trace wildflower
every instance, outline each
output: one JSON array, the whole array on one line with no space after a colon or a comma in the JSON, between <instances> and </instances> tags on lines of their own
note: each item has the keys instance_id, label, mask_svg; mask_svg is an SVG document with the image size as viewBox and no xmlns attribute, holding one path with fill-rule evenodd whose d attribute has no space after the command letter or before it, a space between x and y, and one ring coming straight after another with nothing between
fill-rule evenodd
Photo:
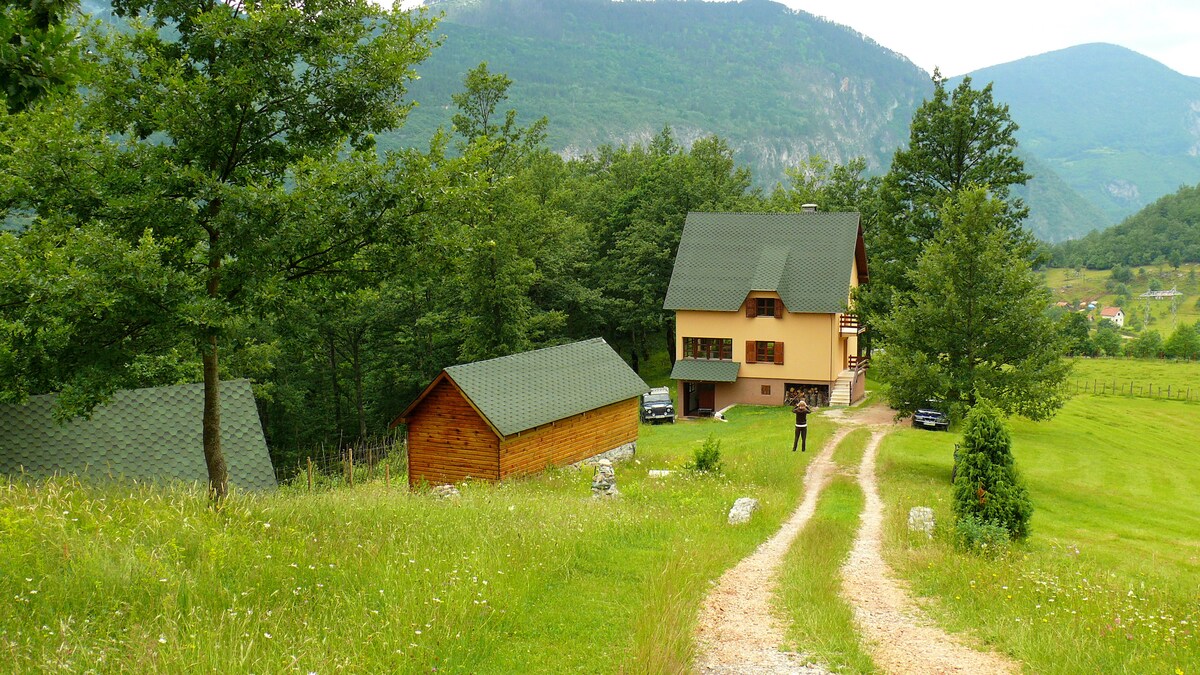
<instances>
[{"instance_id":1,"label":"wildflower","mask_svg":"<svg viewBox=\"0 0 1200 675\"><path fill-rule=\"evenodd\" d=\"M160 634L158 638L158 642L161 644L166 644L167 642L167 638L166 640L165 636Z\"/></svg>"},{"instance_id":2,"label":"wildflower","mask_svg":"<svg viewBox=\"0 0 1200 675\"><path fill-rule=\"evenodd\" d=\"M272 634L268 632L264 632L263 634L266 639L272 639Z\"/></svg>"}]
</instances>

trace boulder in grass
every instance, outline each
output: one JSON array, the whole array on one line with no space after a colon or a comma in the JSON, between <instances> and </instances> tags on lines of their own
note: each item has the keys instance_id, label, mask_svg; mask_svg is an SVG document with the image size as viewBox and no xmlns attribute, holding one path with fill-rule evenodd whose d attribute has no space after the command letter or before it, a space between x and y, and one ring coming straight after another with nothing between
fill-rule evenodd
<instances>
[{"instance_id":1,"label":"boulder in grass","mask_svg":"<svg viewBox=\"0 0 1200 675\"><path fill-rule=\"evenodd\" d=\"M616 487L615 472L612 465L612 462L606 459L602 459L596 463L592 486L592 495L596 498L617 496L619 493Z\"/></svg>"},{"instance_id":2,"label":"boulder in grass","mask_svg":"<svg viewBox=\"0 0 1200 675\"><path fill-rule=\"evenodd\" d=\"M935 524L935 519L933 511L930 507L920 506L910 508L907 524L910 531L926 533L932 539Z\"/></svg>"},{"instance_id":3,"label":"boulder in grass","mask_svg":"<svg viewBox=\"0 0 1200 675\"><path fill-rule=\"evenodd\" d=\"M733 525L741 524L749 521L753 512L758 509L759 503L757 499L747 497L737 498L728 515L728 524Z\"/></svg>"},{"instance_id":4,"label":"boulder in grass","mask_svg":"<svg viewBox=\"0 0 1200 675\"><path fill-rule=\"evenodd\" d=\"M439 485L433 488L432 492L434 496L443 499L458 499L461 495L458 489L453 485L445 484L447 485Z\"/></svg>"}]
</instances>

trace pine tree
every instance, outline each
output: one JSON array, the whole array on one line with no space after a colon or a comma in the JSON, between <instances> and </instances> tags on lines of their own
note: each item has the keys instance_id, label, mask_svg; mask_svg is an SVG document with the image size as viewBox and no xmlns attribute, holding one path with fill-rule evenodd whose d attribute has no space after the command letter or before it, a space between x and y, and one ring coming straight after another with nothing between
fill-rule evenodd
<instances>
[{"instance_id":1,"label":"pine tree","mask_svg":"<svg viewBox=\"0 0 1200 675\"><path fill-rule=\"evenodd\" d=\"M987 401L981 401L967 416L965 421L964 446L958 459L956 477L953 487L953 508L957 519L972 518L980 523L993 522L1002 525L1013 539L1023 539L1028 535L1033 506L1026 487L1018 473L1011 452L1011 438L999 411Z\"/></svg>"}]
</instances>

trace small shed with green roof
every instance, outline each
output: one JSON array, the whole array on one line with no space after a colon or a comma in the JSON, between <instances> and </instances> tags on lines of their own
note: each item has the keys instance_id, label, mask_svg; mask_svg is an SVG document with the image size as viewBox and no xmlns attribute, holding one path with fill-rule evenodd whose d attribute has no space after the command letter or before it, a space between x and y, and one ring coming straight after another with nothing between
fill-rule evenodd
<instances>
[{"instance_id":1,"label":"small shed with green roof","mask_svg":"<svg viewBox=\"0 0 1200 675\"><path fill-rule=\"evenodd\" d=\"M0 474L37 479L60 474L74 474L88 480L133 480L151 482L180 481L206 483L208 478L202 442L203 383L117 391L110 401L96 408L89 418L75 418L60 422L54 418L56 399L54 395L33 396L23 405L0 405ZM249 380L236 380L221 383L221 437L231 485L244 490L267 490L277 485Z\"/></svg>"},{"instance_id":2,"label":"small shed with green roof","mask_svg":"<svg viewBox=\"0 0 1200 675\"><path fill-rule=\"evenodd\" d=\"M636 445L638 433L638 399L649 387L603 339L598 338L477 362L447 367L391 424L407 424L410 485L454 483L467 479L499 480L578 462L615 449Z\"/></svg>"}]
</instances>

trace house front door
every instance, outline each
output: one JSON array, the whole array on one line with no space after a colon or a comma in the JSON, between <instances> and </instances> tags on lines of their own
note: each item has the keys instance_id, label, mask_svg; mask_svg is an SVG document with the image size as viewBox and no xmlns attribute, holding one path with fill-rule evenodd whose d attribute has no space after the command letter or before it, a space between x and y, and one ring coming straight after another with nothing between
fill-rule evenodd
<instances>
[{"instance_id":1,"label":"house front door","mask_svg":"<svg viewBox=\"0 0 1200 675\"><path fill-rule=\"evenodd\" d=\"M715 385L710 382L685 382L684 416L705 416L712 415L715 404Z\"/></svg>"}]
</instances>

